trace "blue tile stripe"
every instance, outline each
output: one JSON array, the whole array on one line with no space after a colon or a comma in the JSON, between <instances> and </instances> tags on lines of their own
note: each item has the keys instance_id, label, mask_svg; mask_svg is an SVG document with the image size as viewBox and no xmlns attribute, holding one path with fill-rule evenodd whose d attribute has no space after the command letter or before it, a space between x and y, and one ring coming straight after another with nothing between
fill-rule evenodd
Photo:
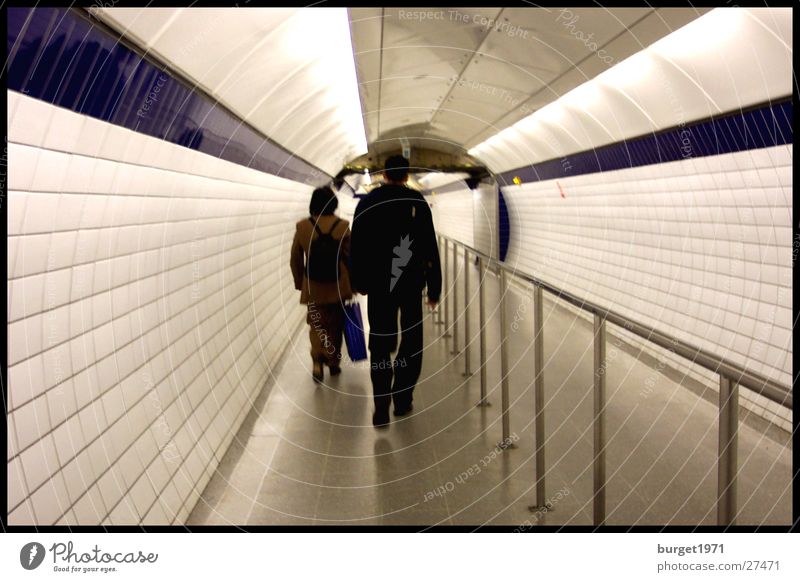
<instances>
[{"instance_id":1,"label":"blue tile stripe","mask_svg":"<svg viewBox=\"0 0 800 582\"><path fill-rule=\"evenodd\" d=\"M617 170L676 161L684 159L717 155L792 143L792 100L789 99L753 108L746 111L720 116L651 134L610 144L602 147L522 167L495 175L499 185L513 185L515 177L522 183L554 179L562 179L578 175Z\"/></svg>"},{"instance_id":2,"label":"blue tile stripe","mask_svg":"<svg viewBox=\"0 0 800 582\"><path fill-rule=\"evenodd\" d=\"M499 257L501 261L505 261L508 251L510 243L510 221L507 204L504 196L502 190L498 188L498 207L499 215L498 219L499 241Z\"/></svg>"},{"instance_id":3,"label":"blue tile stripe","mask_svg":"<svg viewBox=\"0 0 800 582\"><path fill-rule=\"evenodd\" d=\"M648 135L618 142L592 150L588 150L559 159L555 159L515 169L494 176L501 187L515 185L515 177L520 184L553 179L562 179L579 175L664 163L683 159L716 155L792 143L792 100L787 100L758 107L734 114L717 117ZM510 221L505 200L500 189L500 229L499 236L501 261L505 259L510 242ZM433 189L438 194L461 190L465 187L463 179Z\"/></svg>"},{"instance_id":4,"label":"blue tile stripe","mask_svg":"<svg viewBox=\"0 0 800 582\"><path fill-rule=\"evenodd\" d=\"M124 44L104 25L92 21L86 12L77 8L30 8L8 7L8 45L7 88L61 107L261 171L312 185L326 184L331 178L328 174L273 142L199 89L191 87L182 79L144 57L141 52Z\"/></svg>"}]
</instances>

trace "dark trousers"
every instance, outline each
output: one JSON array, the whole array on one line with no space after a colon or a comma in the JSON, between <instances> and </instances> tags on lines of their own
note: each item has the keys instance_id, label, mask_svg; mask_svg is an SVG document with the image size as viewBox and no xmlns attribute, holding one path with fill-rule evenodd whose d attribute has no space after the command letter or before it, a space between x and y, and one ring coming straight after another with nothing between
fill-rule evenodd
<instances>
[{"instance_id":1,"label":"dark trousers","mask_svg":"<svg viewBox=\"0 0 800 582\"><path fill-rule=\"evenodd\" d=\"M389 404L393 401L396 409L406 409L412 402L414 388L421 372L423 343L422 312L422 300L419 291L397 297L369 294L368 299L368 315L370 326L369 344L371 364L371 377L376 410L388 410ZM400 330L400 346L393 361L391 355L397 347L398 325L398 313Z\"/></svg>"},{"instance_id":2,"label":"dark trousers","mask_svg":"<svg viewBox=\"0 0 800 582\"><path fill-rule=\"evenodd\" d=\"M340 366L342 356L341 352L344 324L344 311L340 302L330 304L321 304L309 303L306 321L309 325L310 342L311 346L310 352L313 360L331 366Z\"/></svg>"}]
</instances>

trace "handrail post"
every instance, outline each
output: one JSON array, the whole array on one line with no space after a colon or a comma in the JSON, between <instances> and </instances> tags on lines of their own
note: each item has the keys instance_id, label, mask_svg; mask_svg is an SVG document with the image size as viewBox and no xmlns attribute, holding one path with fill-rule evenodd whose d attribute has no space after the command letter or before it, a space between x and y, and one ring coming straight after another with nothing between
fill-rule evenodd
<instances>
[{"instance_id":1,"label":"handrail post","mask_svg":"<svg viewBox=\"0 0 800 582\"><path fill-rule=\"evenodd\" d=\"M453 291L452 303L453 329L452 334L453 340L451 354L459 354L458 343L458 323L460 316L458 312L458 281L457 276L458 254L458 244L453 240L453 283L452 287Z\"/></svg>"},{"instance_id":2,"label":"handrail post","mask_svg":"<svg viewBox=\"0 0 800 582\"><path fill-rule=\"evenodd\" d=\"M444 315L444 332L442 337L450 337L450 332L448 308L450 302L449 293L449 275L448 271L449 255L449 240L444 237L444 254L443 285L442 308Z\"/></svg>"},{"instance_id":3,"label":"handrail post","mask_svg":"<svg viewBox=\"0 0 800 582\"><path fill-rule=\"evenodd\" d=\"M479 340L480 362L480 400L477 406L491 406L487 399L487 390L486 333L485 287L484 282L487 267L483 257L479 255L478 273L479 279L478 283L479 297Z\"/></svg>"},{"instance_id":4,"label":"handrail post","mask_svg":"<svg viewBox=\"0 0 800 582\"><path fill-rule=\"evenodd\" d=\"M470 368L470 347L471 341L469 336L470 332L469 297L469 253L466 247L464 247L464 334L464 364L465 368L463 376L467 377L471 375Z\"/></svg>"},{"instance_id":5,"label":"handrail post","mask_svg":"<svg viewBox=\"0 0 800 582\"><path fill-rule=\"evenodd\" d=\"M719 407L718 470L718 481L717 524L721 526L735 526L737 509L738 421L738 384L730 378L720 374Z\"/></svg>"},{"instance_id":6,"label":"handrail post","mask_svg":"<svg viewBox=\"0 0 800 582\"><path fill-rule=\"evenodd\" d=\"M500 271L500 299L499 303L500 315L501 388L501 392L502 410L501 414L502 420L502 441L497 445L502 449L516 448L510 437L509 382L508 347L506 305L507 283L506 273L505 269L501 266Z\"/></svg>"},{"instance_id":7,"label":"handrail post","mask_svg":"<svg viewBox=\"0 0 800 582\"><path fill-rule=\"evenodd\" d=\"M435 315L434 320L434 324L439 325L443 323L441 311L441 296L440 299L440 303L435 310L434 315ZM437 242L439 255L441 256L442 242L443 240L441 235L437 235Z\"/></svg>"},{"instance_id":8,"label":"handrail post","mask_svg":"<svg viewBox=\"0 0 800 582\"><path fill-rule=\"evenodd\" d=\"M543 295L542 288L536 284L533 291L534 314L534 418L535 446L536 487L536 505L529 506L530 511L539 512L551 509L551 505L547 502L545 484L545 418L544 395L544 348L543 325Z\"/></svg>"},{"instance_id":9,"label":"handrail post","mask_svg":"<svg viewBox=\"0 0 800 582\"><path fill-rule=\"evenodd\" d=\"M604 525L606 517L606 497L605 493L606 481L605 449L606 443L605 436L605 418L606 332L605 320L600 314L594 314L594 415L593 422L594 444L593 479L594 494L593 501L593 518L595 526Z\"/></svg>"}]
</instances>

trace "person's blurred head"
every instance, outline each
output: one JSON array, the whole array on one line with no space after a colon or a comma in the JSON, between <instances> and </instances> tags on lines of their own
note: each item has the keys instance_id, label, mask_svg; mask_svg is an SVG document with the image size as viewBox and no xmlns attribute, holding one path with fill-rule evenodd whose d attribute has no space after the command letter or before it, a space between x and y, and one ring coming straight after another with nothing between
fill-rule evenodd
<instances>
[{"instance_id":1,"label":"person's blurred head","mask_svg":"<svg viewBox=\"0 0 800 582\"><path fill-rule=\"evenodd\" d=\"M384 174L385 177L388 182L397 183L404 183L407 181L409 172L409 160L401 155L395 155L390 157L386 160Z\"/></svg>"},{"instance_id":2,"label":"person's blurred head","mask_svg":"<svg viewBox=\"0 0 800 582\"><path fill-rule=\"evenodd\" d=\"M328 185L314 190L311 197L309 211L312 216L325 215L333 215L338 205L338 200L332 189Z\"/></svg>"}]
</instances>

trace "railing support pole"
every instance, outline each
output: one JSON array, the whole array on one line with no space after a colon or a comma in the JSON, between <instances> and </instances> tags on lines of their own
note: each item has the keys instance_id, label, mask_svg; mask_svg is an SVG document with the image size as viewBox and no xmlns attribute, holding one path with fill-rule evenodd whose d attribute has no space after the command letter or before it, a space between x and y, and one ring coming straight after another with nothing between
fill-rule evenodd
<instances>
[{"instance_id":1,"label":"railing support pole","mask_svg":"<svg viewBox=\"0 0 800 582\"><path fill-rule=\"evenodd\" d=\"M470 319L469 308L470 304L469 297L469 253L465 246L464 251L464 333L464 376L467 377L471 375L470 368L470 346L471 342L470 333Z\"/></svg>"},{"instance_id":2,"label":"railing support pole","mask_svg":"<svg viewBox=\"0 0 800 582\"><path fill-rule=\"evenodd\" d=\"M534 366L535 370L534 383L534 422L535 444L536 488L536 505L528 507L530 511L538 512L550 510L551 506L547 501L545 483L546 466L545 461L545 428L544 383L544 348L543 325L543 293L541 287L536 285L533 293L534 321Z\"/></svg>"},{"instance_id":3,"label":"railing support pole","mask_svg":"<svg viewBox=\"0 0 800 582\"><path fill-rule=\"evenodd\" d=\"M605 447L606 445L605 422L606 332L605 318L595 313L594 318L594 416L593 420L594 448L593 483L594 488L593 507L594 526L604 525L606 517L606 497L605 493L606 481Z\"/></svg>"},{"instance_id":4,"label":"railing support pole","mask_svg":"<svg viewBox=\"0 0 800 582\"><path fill-rule=\"evenodd\" d=\"M441 301L442 299L440 295L440 303L435 310L434 315L434 324L439 325L443 323L441 312ZM439 254L441 257L442 249L442 243L443 239L442 239L441 235L437 235L437 239L438 249Z\"/></svg>"},{"instance_id":5,"label":"railing support pole","mask_svg":"<svg viewBox=\"0 0 800 582\"><path fill-rule=\"evenodd\" d=\"M446 237L444 240L444 258L443 281L442 308L444 315L444 332L442 337L450 337L450 332L448 306L450 302L449 291L449 271L448 267L449 259L449 241Z\"/></svg>"},{"instance_id":6,"label":"railing support pole","mask_svg":"<svg viewBox=\"0 0 800 582\"><path fill-rule=\"evenodd\" d=\"M721 526L735 526L737 510L738 428L738 385L728 377L720 375L719 406L718 468L718 485L717 524Z\"/></svg>"},{"instance_id":7,"label":"railing support pole","mask_svg":"<svg viewBox=\"0 0 800 582\"><path fill-rule=\"evenodd\" d=\"M506 309L507 281L505 268L500 267L500 299L499 303L500 315L500 341L501 363L502 438L498 446L502 449L515 448L511 440L510 429L509 382L507 322Z\"/></svg>"},{"instance_id":8,"label":"railing support pole","mask_svg":"<svg viewBox=\"0 0 800 582\"><path fill-rule=\"evenodd\" d=\"M738 508L737 496L738 448L738 387L742 385L787 408L793 405L793 389L718 356L570 294L534 277L519 275L534 286L534 367L534 420L537 505L530 508L539 510L542 504L549 509L546 499L545 476L546 472L543 325L543 291L558 294L560 298L584 311L594 313L593 434L593 521L596 526L604 525L606 520L606 441L605 420L607 363L606 356L606 322L623 327L629 332L654 344L694 361L705 369L717 371L720 375L718 454L718 486L717 521L719 525L735 525ZM511 441L510 420L509 375L506 300L507 286L507 273L502 263L491 258L474 248L453 241L453 334L458 332L457 273L457 245L463 246L465 271L464 291L465 349L469 343L469 252L478 258L480 370L481 396L478 406L489 406L487 399L487 373L485 279L490 264L498 264L500 284L500 354L502 410L501 414L503 441L498 445L503 449L516 447ZM443 293L441 305L444 329L443 337L452 337L450 330L450 280L450 238L441 235L438 242L444 246ZM470 372L469 351L465 355L465 376ZM453 343L453 354L457 352L457 336Z\"/></svg>"},{"instance_id":9,"label":"railing support pole","mask_svg":"<svg viewBox=\"0 0 800 582\"><path fill-rule=\"evenodd\" d=\"M458 331L460 315L458 312L458 281L457 276L458 254L458 244L453 240L453 283L452 287L453 291L452 302L453 329L452 334L453 340L451 354L459 354L458 341Z\"/></svg>"},{"instance_id":10,"label":"railing support pole","mask_svg":"<svg viewBox=\"0 0 800 582\"><path fill-rule=\"evenodd\" d=\"M484 283L487 266L483 257L479 256L478 270L479 282L478 280L479 300L479 340L480 362L480 400L477 406L491 406L487 399L487 382L486 339L486 320L485 297L485 287Z\"/></svg>"}]
</instances>

